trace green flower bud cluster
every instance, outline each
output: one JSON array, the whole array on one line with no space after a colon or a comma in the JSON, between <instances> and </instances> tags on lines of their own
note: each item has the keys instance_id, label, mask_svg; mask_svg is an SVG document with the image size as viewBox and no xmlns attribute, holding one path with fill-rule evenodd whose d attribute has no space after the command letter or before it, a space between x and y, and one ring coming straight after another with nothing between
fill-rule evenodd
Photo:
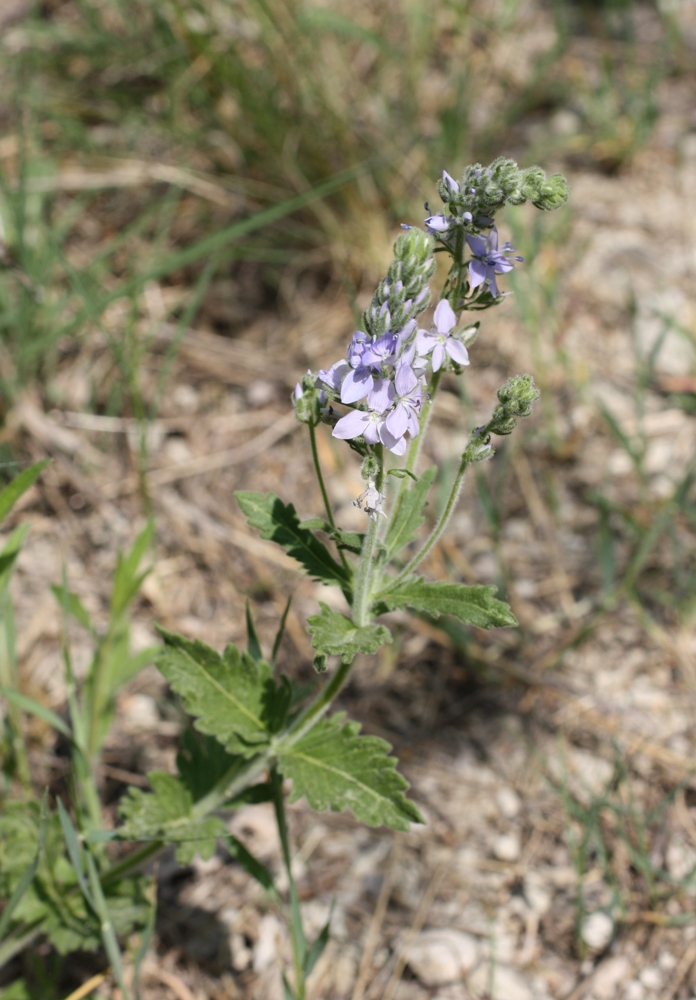
<instances>
[{"instance_id":1,"label":"green flower bud cluster","mask_svg":"<svg viewBox=\"0 0 696 1000\"><path fill-rule=\"evenodd\" d=\"M497 394L499 401L487 426L487 432L499 435L507 435L512 433L518 418L526 417L531 414L533 404L539 397L540 393L530 375L516 375L509 379L507 383L498 390Z\"/></svg>"},{"instance_id":2,"label":"green flower bud cluster","mask_svg":"<svg viewBox=\"0 0 696 1000\"><path fill-rule=\"evenodd\" d=\"M297 385L293 394L292 401L298 421L315 427L322 420L322 408L326 406L326 397L322 388L316 386L317 378L315 374L308 372Z\"/></svg>"},{"instance_id":3,"label":"green flower bud cluster","mask_svg":"<svg viewBox=\"0 0 696 1000\"><path fill-rule=\"evenodd\" d=\"M500 156L487 167L477 164L466 168L462 181L457 184L448 183L445 177L438 182L438 191L442 200L456 213L471 212L475 226L479 218L486 219L506 203L520 205L529 201L541 210L553 210L564 204L569 196L569 184L562 174L547 175L543 169L537 166L521 169L515 161Z\"/></svg>"},{"instance_id":4,"label":"green flower bud cluster","mask_svg":"<svg viewBox=\"0 0 696 1000\"><path fill-rule=\"evenodd\" d=\"M394 259L390 265L386 276L377 287L371 303L362 318L362 329L376 339L390 331L397 332L426 309L430 300L428 282L435 270L435 261L433 255L433 238L417 228L411 228L401 234L394 245Z\"/></svg>"},{"instance_id":5,"label":"green flower bud cluster","mask_svg":"<svg viewBox=\"0 0 696 1000\"><path fill-rule=\"evenodd\" d=\"M367 454L363 461L361 468L361 476L364 481L375 480L378 476L380 469L380 464L376 457L372 454Z\"/></svg>"}]
</instances>

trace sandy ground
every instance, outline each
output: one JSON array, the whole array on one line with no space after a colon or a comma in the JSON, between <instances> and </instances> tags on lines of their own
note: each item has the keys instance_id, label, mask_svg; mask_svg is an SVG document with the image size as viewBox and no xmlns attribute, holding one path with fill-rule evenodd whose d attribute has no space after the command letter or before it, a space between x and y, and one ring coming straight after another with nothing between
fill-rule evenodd
<instances>
[{"instance_id":1,"label":"sandy ground","mask_svg":"<svg viewBox=\"0 0 696 1000\"><path fill-rule=\"evenodd\" d=\"M463 643L435 626L392 615L395 645L362 662L340 706L393 744L428 824L403 835L361 828L347 815L313 815L301 801L290 811L299 885L310 930L322 927L333 901L332 941L312 976L311 996L328 1000L453 1000L489 996L498 1000L685 1000L696 995L694 720L696 716L696 634L692 603L676 603L693 570L695 538L688 505L672 499L696 457L696 418L682 402L694 398L696 237L689 208L696 199L696 140L692 95L679 79L662 86L660 126L628 166L612 176L582 162L571 171L572 206L546 221L555 234L528 263L512 299L487 316L466 377L466 404L452 381L437 401L429 458L451 461L470 427L490 409L498 384L519 370L532 372L546 394L527 429L504 444L484 475L503 522L496 537L472 476L447 537L425 567L432 577L503 583L522 628L493 634L469 630ZM183 342L161 418L149 429L147 486L157 526L154 566L135 614L134 641L141 647L153 641L153 621L219 646L244 639L244 601L248 594L267 643L290 592L294 597L280 663L290 674L308 679L312 662L303 623L326 593L294 573L292 561L248 530L232 496L236 488L277 492L307 518L322 513L305 440L289 409L289 394L300 373L338 359L353 329L352 311L339 288L297 288L283 314L264 313L232 339L214 331L226 290L220 286ZM108 349L96 339L89 357L65 358L58 373L65 406L46 413L37 394L28 393L11 413L5 434L27 459L50 454L56 459L15 513L33 525L14 580L24 690L60 711L65 689L59 655L60 613L48 588L63 572L98 622L103 621L116 548L128 544L146 519L137 470L137 430L131 423L83 414L89 384L108 368ZM274 1000L283 996L278 972L289 946L274 906L229 858L221 854L182 871L165 855L158 868L160 919L144 979L146 1000ZM119 794L153 767L172 767L181 717L158 672L148 667L122 694L102 778L109 822ZM357 460L324 434L319 442L339 525L362 526L351 501L361 490ZM269 809L256 805L234 814L230 827L263 860L279 871L278 843ZM142 325L165 349L177 291L152 285L144 295ZM614 531L617 584L602 592L600 494ZM32 722L37 775L55 779L63 765L40 726ZM622 513L644 530L666 517L670 529L639 559ZM602 412L645 443L642 478ZM663 332L663 341L641 388L642 363ZM89 651L76 631L73 648L78 669ZM539 286L556 289L552 310L540 305ZM518 224L529 232L532 213L521 213ZM148 360L154 378L162 351Z\"/></svg>"}]
</instances>

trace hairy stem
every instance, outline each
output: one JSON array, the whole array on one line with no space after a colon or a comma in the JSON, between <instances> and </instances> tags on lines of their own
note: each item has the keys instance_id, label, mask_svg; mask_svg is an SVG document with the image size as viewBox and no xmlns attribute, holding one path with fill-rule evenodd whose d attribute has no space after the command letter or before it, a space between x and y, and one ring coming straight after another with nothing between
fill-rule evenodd
<instances>
[{"instance_id":1,"label":"hairy stem","mask_svg":"<svg viewBox=\"0 0 696 1000\"><path fill-rule=\"evenodd\" d=\"M367 531L365 535L361 552L356 572L352 606L353 620L358 627L368 625L370 620L371 592L372 576L374 568L374 556L378 533L377 515L370 517ZM379 462L379 470L375 480L375 485L378 491L382 491L384 474L383 455L382 445L375 447L376 456Z\"/></svg>"},{"instance_id":2,"label":"hairy stem","mask_svg":"<svg viewBox=\"0 0 696 1000\"><path fill-rule=\"evenodd\" d=\"M468 448L463 454L445 507L436 526L421 548L394 579L379 593L383 595L397 588L410 575L429 553L439 540L445 530L457 503L462 488L466 470L471 461Z\"/></svg>"},{"instance_id":3,"label":"hairy stem","mask_svg":"<svg viewBox=\"0 0 696 1000\"><path fill-rule=\"evenodd\" d=\"M322 495L328 521L332 528L336 527L319 459L317 446L315 425L311 421L308 425L313 462L315 471ZM341 548L338 548L338 553L344 568L350 572L350 568L344 552Z\"/></svg>"}]
</instances>

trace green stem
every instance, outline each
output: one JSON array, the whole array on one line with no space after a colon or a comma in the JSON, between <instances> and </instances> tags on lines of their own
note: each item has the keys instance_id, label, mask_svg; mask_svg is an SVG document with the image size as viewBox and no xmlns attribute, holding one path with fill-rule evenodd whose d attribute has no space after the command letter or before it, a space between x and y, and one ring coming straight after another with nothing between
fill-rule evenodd
<instances>
[{"instance_id":1,"label":"green stem","mask_svg":"<svg viewBox=\"0 0 696 1000\"><path fill-rule=\"evenodd\" d=\"M332 528L336 529L336 526L327 492L318 454L316 439L315 425L311 422L308 424L312 454L315 471L322 495L327 516L327 519ZM344 568L350 573L351 568L342 549L338 547L338 553Z\"/></svg>"},{"instance_id":2,"label":"green stem","mask_svg":"<svg viewBox=\"0 0 696 1000\"><path fill-rule=\"evenodd\" d=\"M312 454L315 470L322 495L329 524L334 528L336 527L323 476L319 460L316 439L315 425L312 423L308 424Z\"/></svg>"},{"instance_id":3,"label":"green stem","mask_svg":"<svg viewBox=\"0 0 696 1000\"><path fill-rule=\"evenodd\" d=\"M457 503L463 483L466 470L471 461L468 447L462 455L457 473L455 478L445 507L436 526L422 547L413 557L396 577L380 592L380 596L384 595L397 588L404 580L408 578L415 569L429 553L439 540L445 530Z\"/></svg>"},{"instance_id":4,"label":"green stem","mask_svg":"<svg viewBox=\"0 0 696 1000\"><path fill-rule=\"evenodd\" d=\"M288 877L290 908L290 924L295 984L297 1000L305 1000L306 988L304 966L307 947L302 922L299 898L293 877L282 778L274 766L271 772L271 779L275 812L284 861Z\"/></svg>"},{"instance_id":5,"label":"green stem","mask_svg":"<svg viewBox=\"0 0 696 1000\"><path fill-rule=\"evenodd\" d=\"M369 624L370 620L371 598L371 584L374 567L374 556L379 526L376 517L370 517L368 528L364 538L361 552L356 571L352 607L353 621L359 628ZM383 454L382 445L375 447L375 453L379 463L379 470L375 480L376 489L381 492L383 484Z\"/></svg>"},{"instance_id":6,"label":"green stem","mask_svg":"<svg viewBox=\"0 0 696 1000\"><path fill-rule=\"evenodd\" d=\"M433 411L435 397L438 390L442 374L442 369L432 375L433 376L429 389L430 400L427 405L422 406L419 421L420 425L418 436L412 439L410 443L405 467L408 472L414 473ZM394 504L393 510L390 514L390 519L395 518L398 514L406 494L410 487L410 477L406 476L401 480Z\"/></svg>"}]
</instances>

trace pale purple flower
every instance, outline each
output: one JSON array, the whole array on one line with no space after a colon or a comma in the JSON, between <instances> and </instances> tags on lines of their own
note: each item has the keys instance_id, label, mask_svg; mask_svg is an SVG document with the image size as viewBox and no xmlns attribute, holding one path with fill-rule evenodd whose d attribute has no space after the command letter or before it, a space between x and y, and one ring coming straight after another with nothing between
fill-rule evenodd
<instances>
[{"instance_id":1,"label":"pale purple flower","mask_svg":"<svg viewBox=\"0 0 696 1000\"><path fill-rule=\"evenodd\" d=\"M406 439L395 435L386 427L386 415L375 410L364 411L353 410L338 421L332 432L334 437L346 440L362 436L368 444L376 444L380 442L396 455L404 455L406 448Z\"/></svg>"},{"instance_id":2,"label":"pale purple flower","mask_svg":"<svg viewBox=\"0 0 696 1000\"><path fill-rule=\"evenodd\" d=\"M449 175L447 171L443 170L442 179L446 184L451 194L459 193L459 184Z\"/></svg>"},{"instance_id":3,"label":"pale purple flower","mask_svg":"<svg viewBox=\"0 0 696 1000\"><path fill-rule=\"evenodd\" d=\"M407 363L401 363L395 372L394 391L396 398L396 404L386 417L386 428L397 438L403 438L407 432L412 437L417 436L420 430L419 415L423 399L422 382Z\"/></svg>"},{"instance_id":4,"label":"pale purple flower","mask_svg":"<svg viewBox=\"0 0 696 1000\"><path fill-rule=\"evenodd\" d=\"M453 219L448 219L444 214L440 213L429 217L425 219L424 224L431 233L437 234L447 232Z\"/></svg>"},{"instance_id":5,"label":"pale purple flower","mask_svg":"<svg viewBox=\"0 0 696 1000\"><path fill-rule=\"evenodd\" d=\"M395 359L398 346L398 334L388 333L375 341L365 340L357 340L355 335L348 353L348 358L351 368L346 375L341 386L341 402L348 404L356 402L373 392L384 364L391 364ZM367 337L364 333L360 337Z\"/></svg>"},{"instance_id":6,"label":"pale purple flower","mask_svg":"<svg viewBox=\"0 0 696 1000\"><path fill-rule=\"evenodd\" d=\"M496 281L496 275L512 271L514 264L504 255L514 253L515 249L508 241L498 250L498 234L497 227L493 226L487 237L467 235L466 238L474 258L469 263L469 272L472 291L487 281L492 297L497 297L499 293ZM514 260L521 262L525 259L517 255Z\"/></svg>"},{"instance_id":7,"label":"pale purple flower","mask_svg":"<svg viewBox=\"0 0 696 1000\"><path fill-rule=\"evenodd\" d=\"M336 392L340 392L342 383L345 377L351 369L347 359L342 359L334 364L329 370L319 370L318 375L319 380Z\"/></svg>"},{"instance_id":8,"label":"pale purple flower","mask_svg":"<svg viewBox=\"0 0 696 1000\"><path fill-rule=\"evenodd\" d=\"M460 341L453 337L452 332L457 322L456 316L447 300L443 299L439 302L434 314L434 320L430 332L420 329L416 336L416 349L418 357L425 358L432 353L432 366L433 372L437 372L443 364L446 354L459 365L469 365L469 359L467 349Z\"/></svg>"}]
</instances>

